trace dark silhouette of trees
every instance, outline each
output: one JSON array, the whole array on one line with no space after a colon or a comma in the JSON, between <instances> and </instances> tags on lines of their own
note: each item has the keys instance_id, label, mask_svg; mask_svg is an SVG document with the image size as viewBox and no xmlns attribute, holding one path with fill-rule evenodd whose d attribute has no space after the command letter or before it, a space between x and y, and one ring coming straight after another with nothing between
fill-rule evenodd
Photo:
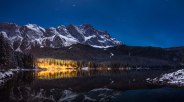
<instances>
[{"instance_id":1,"label":"dark silhouette of trees","mask_svg":"<svg viewBox=\"0 0 184 102\"><path fill-rule=\"evenodd\" d=\"M15 58L17 62L17 66L24 69L25 68L26 69L30 69L34 67L34 59L32 55L30 54L25 54L24 52L24 54L20 52L15 52Z\"/></svg>"},{"instance_id":2,"label":"dark silhouette of trees","mask_svg":"<svg viewBox=\"0 0 184 102\"><path fill-rule=\"evenodd\" d=\"M0 33L0 69L13 69L18 67L23 68L33 68L34 64L34 59L32 55L28 54L24 54L20 52L14 52L7 40L4 37L2 33Z\"/></svg>"},{"instance_id":3,"label":"dark silhouette of trees","mask_svg":"<svg viewBox=\"0 0 184 102\"><path fill-rule=\"evenodd\" d=\"M13 54L13 52L11 48L8 43L4 37L2 33L0 35L0 67L8 68L9 67L15 67L12 65L16 64L12 61L14 61Z\"/></svg>"}]
</instances>

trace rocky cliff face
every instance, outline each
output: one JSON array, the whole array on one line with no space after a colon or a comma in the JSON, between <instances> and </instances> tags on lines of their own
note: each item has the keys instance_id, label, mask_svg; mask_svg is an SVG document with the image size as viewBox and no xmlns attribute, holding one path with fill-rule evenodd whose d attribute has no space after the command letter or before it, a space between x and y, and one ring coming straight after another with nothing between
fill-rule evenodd
<instances>
[{"instance_id":1,"label":"rocky cliff face","mask_svg":"<svg viewBox=\"0 0 184 102\"><path fill-rule=\"evenodd\" d=\"M117 45L121 45L121 42L111 37L110 34L104 31L98 30L96 29L92 26L88 24L86 24L78 26L72 25L64 26L52 27L46 28L46 29L35 24L30 24L22 26L16 25L18 24L8 23L1 23L0 26L0 32L10 41L12 48L16 51L22 51L31 49L33 47L37 47L41 48L45 47L54 48L58 48L66 46L70 46L74 44L80 44L89 45L93 47L103 48L112 47Z\"/></svg>"}]
</instances>

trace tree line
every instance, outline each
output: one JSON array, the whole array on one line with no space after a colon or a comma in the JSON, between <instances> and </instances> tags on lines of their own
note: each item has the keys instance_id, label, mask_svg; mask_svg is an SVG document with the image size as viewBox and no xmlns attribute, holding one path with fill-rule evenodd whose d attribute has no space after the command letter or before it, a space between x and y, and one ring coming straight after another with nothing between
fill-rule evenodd
<instances>
[{"instance_id":1,"label":"tree line","mask_svg":"<svg viewBox=\"0 0 184 102\"><path fill-rule=\"evenodd\" d=\"M16 67L30 69L34 67L34 59L32 55L31 54L27 54L19 52L17 52L13 51L13 50L10 45L7 39L5 38L4 37L2 33L0 33L0 69L13 69L18 68Z\"/></svg>"}]
</instances>

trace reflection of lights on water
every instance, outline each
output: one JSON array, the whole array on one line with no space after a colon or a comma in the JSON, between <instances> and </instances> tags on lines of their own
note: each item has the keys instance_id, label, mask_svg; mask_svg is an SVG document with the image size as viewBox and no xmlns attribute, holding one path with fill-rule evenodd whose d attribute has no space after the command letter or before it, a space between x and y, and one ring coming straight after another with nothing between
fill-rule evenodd
<instances>
[{"instance_id":1,"label":"reflection of lights on water","mask_svg":"<svg viewBox=\"0 0 184 102\"><path fill-rule=\"evenodd\" d=\"M76 77L77 75L77 62L69 60L63 60L48 58L43 58L45 59L39 58L41 59L37 59L35 63L38 68L42 68L47 70L41 71L36 72L36 74L37 78L42 79L51 79L66 78Z\"/></svg>"},{"instance_id":2,"label":"reflection of lights on water","mask_svg":"<svg viewBox=\"0 0 184 102\"><path fill-rule=\"evenodd\" d=\"M41 59L37 59L35 63L38 68L44 69L46 70L39 71L38 70L35 74L38 79L52 79L67 78L71 78L80 76L80 75L82 71L82 75L92 76L94 74L101 74L105 73L106 74L114 70L115 69L109 68L96 68L92 69L94 68L85 67L78 69L78 66L77 61L67 60L63 60L48 58L39 58ZM119 68L118 71L121 71L128 70L127 68Z\"/></svg>"},{"instance_id":3,"label":"reflection of lights on water","mask_svg":"<svg viewBox=\"0 0 184 102\"><path fill-rule=\"evenodd\" d=\"M39 79L55 79L64 78L68 78L77 77L77 75L78 71L76 70L72 70L68 69L62 70L63 69L59 70L48 70L36 72L36 77Z\"/></svg>"}]
</instances>

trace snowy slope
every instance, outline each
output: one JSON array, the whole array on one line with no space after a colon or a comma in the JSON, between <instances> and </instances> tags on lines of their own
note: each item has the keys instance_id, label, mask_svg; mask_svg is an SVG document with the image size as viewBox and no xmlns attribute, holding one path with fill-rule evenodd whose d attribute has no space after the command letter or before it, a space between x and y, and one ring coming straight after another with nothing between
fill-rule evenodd
<instances>
[{"instance_id":1,"label":"snowy slope","mask_svg":"<svg viewBox=\"0 0 184 102\"><path fill-rule=\"evenodd\" d=\"M13 76L13 72L12 71L8 71L2 72L0 70L0 86L4 84L7 80Z\"/></svg>"},{"instance_id":2,"label":"snowy slope","mask_svg":"<svg viewBox=\"0 0 184 102\"><path fill-rule=\"evenodd\" d=\"M57 48L65 46L70 46L78 43L88 45L99 48L103 48L112 47L118 45L122 44L120 43L122 42L118 41L110 36L109 33L105 32L106 31L96 30L95 28L88 24L77 26L73 25L63 26L44 28L39 26L35 24L30 24L22 26L16 25L18 24L8 23L1 23L0 26L0 33L10 40L11 45L14 50L18 51L22 51L31 49L33 47L46 47Z\"/></svg>"},{"instance_id":3,"label":"snowy slope","mask_svg":"<svg viewBox=\"0 0 184 102\"><path fill-rule=\"evenodd\" d=\"M151 80L149 79L146 80L150 81L154 83L167 84L179 86L184 86L184 69L181 70L178 70L178 71L166 74L165 74L160 77L155 78Z\"/></svg>"}]
</instances>

